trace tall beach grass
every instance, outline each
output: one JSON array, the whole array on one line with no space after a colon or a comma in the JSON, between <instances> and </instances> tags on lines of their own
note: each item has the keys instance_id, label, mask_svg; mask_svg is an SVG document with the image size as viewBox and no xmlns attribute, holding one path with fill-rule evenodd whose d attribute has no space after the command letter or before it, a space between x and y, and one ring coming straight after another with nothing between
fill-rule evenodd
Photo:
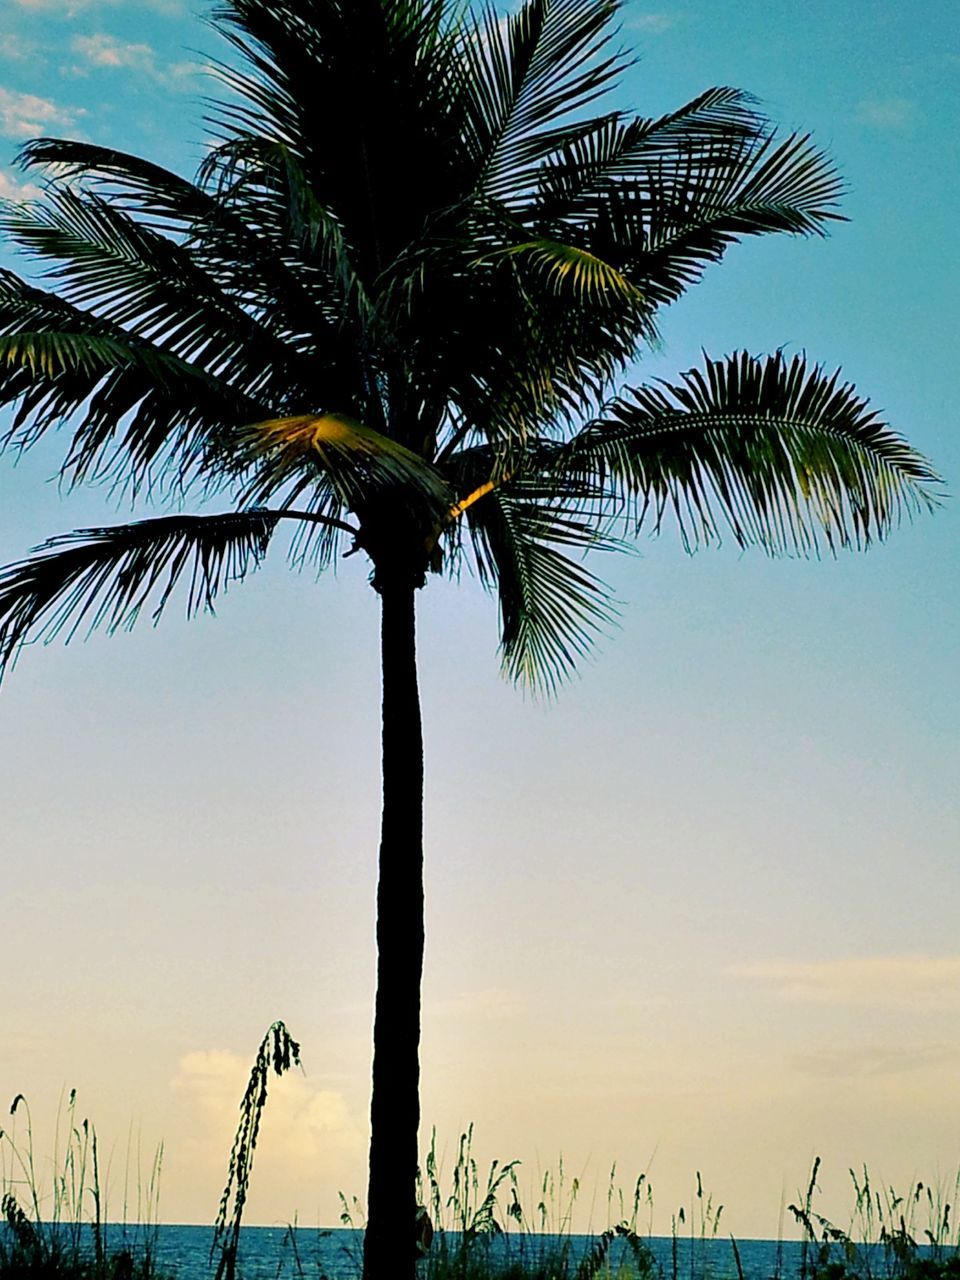
<instances>
[{"instance_id":1,"label":"tall beach grass","mask_svg":"<svg viewBox=\"0 0 960 1280\"><path fill-rule=\"evenodd\" d=\"M493 1162L483 1171L474 1154L472 1125L459 1139L450 1169L445 1171L434 1133L418 1177L420 1212L409 1241L398 1242L398 1256L418 1242L420 1280L960 1280L960 1172L950 1184L916 1181L903 1193L872 1179L867 1169L850 1170L852 1204L844 1218L830 1217L821 1209L820 1162L817 1158L806 1186L786 1208L787 1219L799 1229L800 1241L783 1241L780 1227L770 1235L781 1243L758 1267L752 1242L738 1242L723 1231L724 1207L706 1190L697 1172L689 1203L670 1214L671 1236L653 1236L654 1192L646 1173L622 1187L615 1167L610 1171L602 1227L585 1236L571 1229L583 1187L561 1162L530 1182L519 1161ZM0 1131L0 1280L167 1280L157 1264L158 1212L162 1146L143 1177L138 1159L131 1189L131 1142L128 1146L120 1218L110 1221L106 1184L95 1127L78 1115L76 1093L72 1090L58 1109L52 1156L42 1160L36 1151L29 1105L21 1093L14 1098L7 1127ZM241 1227L269 1078L299 1065L299 1047L282 1023L274 1023L261 1042L240 1108L240 1125L229 1157L227 1182L211 1236L209 1280L244 1280ZM317 1234L299 1231L294 1222L276 1259L276 1279L323 1280L331 1259L329 1232L323 1250L316 1250ZM359 1231L365 1223L362 1202L341 1196L341 1226L356 1229L342 1238L354 1252L337 1272L360 1275Z\"/></svg>"},{"instance_id":2,"label":"tall beach grass","mask_svg":"<svg viewBox=\"0 0 960 1280\"><path fill-rule=\"evenodd\" d=\"M71 1090L58 1108L51 1158L42 1158L36 1150L29 1102L19 1093L10 1105L8 1126L0 1131L0 1275L6 1280L40 1280L41 1276L63 1280L162 1280L156 1265L159 1184L163 1147L158 1148L145 1178L137 1171L134 1189L130 1187L131 1142L128 1146L121 1216L111 1223L96 1131L87 1118L78 1117L76 1090Z\"/></svg>"}]
</instances>

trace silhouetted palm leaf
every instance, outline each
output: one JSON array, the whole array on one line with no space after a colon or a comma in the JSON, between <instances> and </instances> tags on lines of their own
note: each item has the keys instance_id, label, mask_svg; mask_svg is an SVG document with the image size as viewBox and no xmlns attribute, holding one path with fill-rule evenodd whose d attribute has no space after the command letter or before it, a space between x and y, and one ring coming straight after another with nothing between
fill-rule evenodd
<instances>
[{"instance_id":1,"label":"silhouetted palm leaf","mask_svg":"<svg viewBox=\"0 0 960 1280\"><path fill-rule=\"evenodd\" d=\"M933 504L938 477L931 467L883 422L851 385L796 356L789 362L779 353L761 360L742 352L685 373L680 383L662 383L629 391L571 442L565 463L577 473L585 471L611 487L639 527L649 516L658 530L668 509L676 518L684 543L690 548L719 537L725 525L740 545L758 544L770 552L817 553L821 538L831 550L852 544L862 546L885 535L903 515Z\"/></svg>"},{"instance_id":2,"label":"silhouetted palm leaf","mask_svg":"<svg viewBox=\"0 0 960 1280\"><path fill-rule=\"evenodd\" d=\"M234 296L241 296L247 306L256 305L270 312L279 306L285 321L276 327L290 334L315 331L318 325L317 300L307 272L292 269L283 241L262 224L254 227L241 211L201 185L209 163L202 164L198 184L140 158L87 142L43 138L27 143L20 152L20 162L25 169L51 168L59 181L69 179L159 231L172 232L186 239L197 263ZM328 343L335 329L328 323L322 330Z\"/></svg>"},{"instance_id":3,"label":"silhouetted palm leaf","mask_svg":"<svg viewBox=\"0 0 960 1280\"><path fill-rule=\"evenodd\" d=\"M478 169L477 191L485 198L501 200L508 204L524 197L541 161L571 135L571 115L597 98L627 63L622 54L603 55L610 38L610 21L617 8L613 0L586 5L580 0L527 0L513 16L502 18L491 4L484 10L473 35L464 39L464 60L469 72L468 143Z\"/></svg>"},{"instance_id":4,"label":"silhouetted palm leaf","mask_svg":"<svg viewBox=\"0 0 960 1280\"><path fill-rule=\"evenodd\" d=\"M465 517L473 535L476 564L481 581L496 590L499 601L503 668L508 677L530 689L550 693L575 670L577 661L588 652L597 633L613 622L617 613L607 586L580 563L588 550L621 548L598 528L596 521L582 515L576 505L566 505L555 496L558 486L526 481L495 488L466 510Z\"/></svg>"},{"instance_id":5,"label":"silhouetted palm leaf","mask_svg":"<svg viewBox=\"0 0 960 1280\"><path fill-rule=\"evenodd\" d=\"M133 625L145 605L151 603L153 621L159 618L179 580L187 579L186 613L188 617L204 609L212 611L217 593L261 563L277 521L277 513L252 511L210 516L176 516L146 520L110 528L85 529L48 540L27 559L0 571L0 671L12 661L21 645L29 639L49 640L64 632L68 640L81 626L90 631L102 626L110 631Z\"/></svg>"},{"instance_id":6,"label":"silhouetted palm leaf","mask_svg":"<svg viewBox=\"0 0 960 1280\"><path fill-rule=\"evenodd\" d=\"M270 408L225 380L137 335L18 279L11 271L0 270L0 404L18 405L10 427L0 438L0 445L25 449L71 417L76 425L63 474L74 483L118 469L134 489L158 463L182 476L187 469L200 468L214 441L238 421L261 419Z\"/></svg>"}]
</instances>

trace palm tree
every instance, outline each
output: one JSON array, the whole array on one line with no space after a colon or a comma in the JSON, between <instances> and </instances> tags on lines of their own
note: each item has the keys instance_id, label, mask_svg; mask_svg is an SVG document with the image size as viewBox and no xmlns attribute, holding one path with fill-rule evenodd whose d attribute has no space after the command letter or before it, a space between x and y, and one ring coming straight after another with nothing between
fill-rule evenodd
<instances>
[{"instance_id":1,"label":"palm tree","mask_svg":"<svg viewBox=\"0 0 960 1280\"><path fill-rule=\"evenodd\" d=\"M19 451L66 422L71 429L62 475L71 484L100 480L199 509L55 537L0 573L0 668L30 639L132 624L145 607L156 619L180 585L188 614L213 606L220 589L257 567L283 528L292 530L291 563L321 570L342 552L366 555L382 615L383 781L366 1277L413 1273L421 983L423 945L422 753L415 645L415 595L431 575L470 566L499 602L504 673L519 683L552 692L614 612L605 585L583 565L583 554L673 522L688 550L728 533L740 544L803 554L867 544L934 499L935 473L840 377L797 357L734 354L655 385L623 388L625 370L656 334L657 315L742 237L772 232L820 236L837 215L841 180L806 136L777 138L749 96L717 87L658 120L585 110L611 87L628 60L611 42L618 0L528 0L506 20L492 6L471 14L449 0L221 0L213 21L232 48L218 72L228 91L212 117L213 142L194 182L131 155L81 142L39 139L22 149L22 165L47 174L41 199L2 211L3 231L43 267L47 286L0 271L0 402L16 406L5 442Z\"/></svg>"}]
</instances>

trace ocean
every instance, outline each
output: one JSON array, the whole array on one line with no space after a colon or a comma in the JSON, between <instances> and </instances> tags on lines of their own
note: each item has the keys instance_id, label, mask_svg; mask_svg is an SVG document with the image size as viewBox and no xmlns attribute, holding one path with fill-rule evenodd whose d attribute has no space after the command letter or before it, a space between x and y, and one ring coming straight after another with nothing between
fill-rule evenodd
<instances>
[{"instance_id":1,"label":"ocean","mask_svg":"<svg viewBox=\"0 0 960 1280\"><path fill-rule=\"evenodd\" d=\"M299 1280L300 1276L318 1280L354 1280L359 1274L363 1232L347 1229L322 1230L300 1227L292 1234L287 1227L246 1227L241 1230L237 1272L238 1280ZM686 1238L645 1237L662 1280L738 1280L737 1260L729 1237L703 1240ZM212 1234L210 1227L165 1225L156 1229L156 1254L161 1270L180 1280L212 1280L216 1265L210 1261ZM797 1280L813 1261L816 1247L799 1242L745 1239L736 1241L744 1280ZM509 1252L510 1259L531 1263L562 1243L556 1236L511 1233L484 1241L481 1246ZM861 1271L878 1279L889 1274L891 1260L879 1245L860 1246ZM584 1256L596 1240L597 1236L570 1236L565 1238L573 1259ZM627 1246L619 1239L612 1242L609 1260L614 1263ZM109 1239L112 1247L119 1246L119 1228ZM844 1256L837 1245L830 1257L839 1260ZM447 1245L456 1245L457 1237L451 1233ZM917 1254L930 1252L921 1246Z\"/></svg>"}]
</instances>

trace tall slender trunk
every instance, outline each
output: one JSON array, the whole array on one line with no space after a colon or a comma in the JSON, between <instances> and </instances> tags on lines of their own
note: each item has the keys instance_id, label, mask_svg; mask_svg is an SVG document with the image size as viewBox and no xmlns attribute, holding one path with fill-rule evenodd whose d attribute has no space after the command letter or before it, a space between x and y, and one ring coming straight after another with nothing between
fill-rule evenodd
<instances>
[{"instance_id":1,"label":"tall slender trunk","mask_svg":"<svg viewBox=\"0 0 960 1280\"><path fill-rule=\"evenodd\" d=\"M382 767L383 802L377 904L377 964L367 1228L364 1243L364 1280L409 1280L415 1273L416 1166L418 1161L420 1008L424 937L423 856L423 755L415 644L415 590L407 583L381 583Z\"/></svg>"}]
</instances>

